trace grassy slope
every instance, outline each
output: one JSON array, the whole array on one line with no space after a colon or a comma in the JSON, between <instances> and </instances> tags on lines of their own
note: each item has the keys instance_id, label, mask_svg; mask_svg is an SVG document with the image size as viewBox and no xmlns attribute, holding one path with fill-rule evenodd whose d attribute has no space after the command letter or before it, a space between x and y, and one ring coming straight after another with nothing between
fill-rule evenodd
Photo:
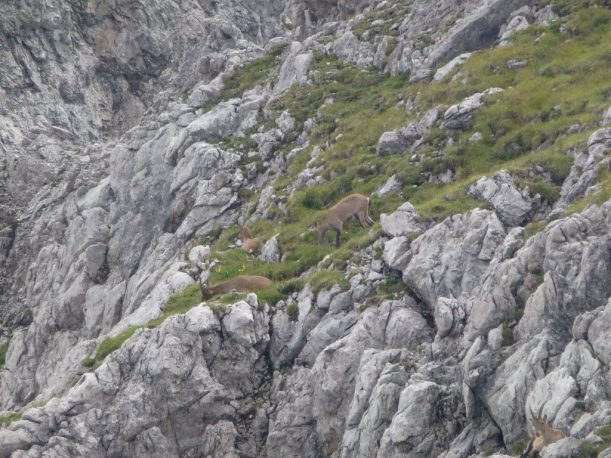
<instances>
[{"instance_id":1,"label":"grassy slope","mask_svg":"<svg viewBox=\"0 0 611 458\"><path fill-rule=\"evenodd\" d=\"M360 69L340 62L332 56L316 54L312 68L314 83L305 87L295 87L271 106L277 114L286 109L296 118L295 132L300 132L306 119L315 118L318 123L311 133L311 145L294 160L286 176L275 181L276 192L280 195L304 167L314 146L324 148L315 165L324 167L322 174L327 180L324 184L298 192L288 200L288 212L273 221L258 221L251 225L255 233L266 240L277 232L287 259L280 265L266 265L229 246L235 238L236 228L225 230L215 245L215 254L221 262L212 275L212 283L243 273L265 275L280 282L294 278L329 255L326 266L341 270L354 251L367 245L376 238L379 228L369 231L350 225L343 237L343 245L337 250L329 244L319 246L307 229L311 222L321 217L325 208L351 192L370 194L390 176L396 172L403 183L402 196L389 196L382 199L373 198L371 212L375 220L382 212L391 211L408 198L426 219L437 220L486 204L466 196L465 187L482 176L506 167L520 178L520 183L552 201L557 199L560 186L573 162L564 152L571 147L585 148L586 137L596 128L611 93L609 70L611 63L611 14L608 9L582 4L559 5L559 11L570 14L548 28L535 26L518 35L511 46L476 52L460 71L437 83L408 84L407 75L389 76L372 69ZM476 115L472 126L467 132L451 133L433 127L419 153L425 157L415 166L407 155L380 157L374 151L382 132L405 125L410 119L397 101L415 99L419 113L438 105L448 106L489 87L502 87L504 92L489 98L487 103ZM444 172L449 168L455 172L458 180L450 184L428 184L424 176ZM535 166L541 166L552 178L551 184L531 173ZM602 173L604 192L588 201L608 199L608 174ZM527 67L512 70L506 65L509 60L528 60ZM275 154L285 154L297 145L288 140ZM566 135L568 128L579 122L580 133ZM468 141L475 131L482 134L481 141ZM435 152L446 151L440 159Z\"/></svg>"},{"instance_id":2,"label":"grassy slope","mask_svg":"<svg viewBox=\"0 0 611 458\"><path fill-rule=\"evenodd\" d=\"M596 2L555 2L555 9L566 16L548 28L535 26L517 35L512 46L476 52L461 69L440 82L408 84L409 75L387 76L374 69L362 69L342 63L332 56L316 54L312 67L314 83L304 87L294 87L270 107L276 116L287 109L296 120L295 133L301 132L306 119L315 118L317 123L310 136L312 145L296 157L285 176L273 183L280 195L304 168L314 146L323 147L315 166L323 166L326 183L296 193L288 201L286 214L278 214L274 221L258 221L251 224L253 232L265 240L277 233L286 259L281 264L264 264L231 245L237 236L237 228L220 229L202 240L207 243L214 239L214 255L220 262L211 275L211 284L242 274L264 275L276 281L276 286L259 294L260 300L273 304L286 295L300 289L307 280L318 290L336 283L347 286L342 271L355 252L371 244L380 234L379 223L367 231L350 222L342 238L342 245L337 249L329 243L318 245L308 226L324 214L324 209L349 193L360 192L369 195L392 175L397 173L403 185L402 194L372 199L370 212L375 220L380 213L392 211L404 200L410 200L424 217L435 221L486 204L466 196L465 187L480 177L504 168L523 178L520 182L553 201L572 163L565 150L575 147L585 148L585 140L596 128L611 94L609 71L611 64L611 13L608 8L593 6ZM419 152L424 158L419 164L412 164L408 155L378 157L374 151L381 133L404 125L411 120L399 101L414 100L420 114L437 105L448 106L489 87L502 87L505 91L488 99L488 103L477 113L470 130L454 134L433 127ZM274 76L280 63L278 50L239 68L226 81L222 98L234 97ZM184 312L200 301L199 290L194 287L169 301L163 316L147 325L154 328L172 314ZM569 210L578 211L590 203L601 203L611 198L610 173L602 172L600 178L602 192L583 199ZM103 342L94 359L86 360L84 365L97 366L109 352L117 348L134 333L133 327L122 335ZM457 180L450 184L428 184L425 176L444 172L449 168L455 172ZM231 138L222 145L246 153L255 148L251 139ZM293 134L280 145L274 154L286 154L297 146ZM551 185L528 172L538 165L552 175ZM527 67L512 70L507 67L508 60L528 60ZM381 287L380 298L397 291L396 284ZM566 130L575 123L581 124L581 133L567 135ZM367 18L357 31L362 34L374 18ZM483 135L479 142L468 141L475 131ZM317 264L320 270L299 278ZM531 231L539 230L543 225L533 222Z\"/></svg>"}]
</instances>

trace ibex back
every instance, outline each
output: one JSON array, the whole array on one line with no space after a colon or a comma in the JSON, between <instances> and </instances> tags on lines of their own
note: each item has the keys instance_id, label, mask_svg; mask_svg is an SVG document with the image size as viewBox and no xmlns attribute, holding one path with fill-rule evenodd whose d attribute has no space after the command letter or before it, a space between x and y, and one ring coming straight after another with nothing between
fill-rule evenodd
<instances>
[{"instance_id":1,"label":"ibex back","mask_svg":"<svg viewBox=\"0 0 611 458\"><path fill-rule=\"evenodd\" d=\"M208 299L217 294L228 293L233 291L242 292L251 292L267 288L273 286L273 282L269 279L263 276L241 275L213 286L208 287L201 284L202 295L203 299Z\"/></svg>"},{"instance_id":2,"label":"ibex back","mask_svg":"<svg viewBox=\"0 0 611 458\"><path fill-rule=\"evenodd\" d=\"M339 247L341 234L344 224L349 218L354 217L358 220L362 227L367 227L367 223L371 224L375 223L368 215L369 198L361 194L353 194L344 198L328 210L325 217L321 222L314 226L314 230L317 234L319 243L322 243L324 235L327 231L332 230L336 231L336 237L335 244Z\"/></svg>"}]
</instances>

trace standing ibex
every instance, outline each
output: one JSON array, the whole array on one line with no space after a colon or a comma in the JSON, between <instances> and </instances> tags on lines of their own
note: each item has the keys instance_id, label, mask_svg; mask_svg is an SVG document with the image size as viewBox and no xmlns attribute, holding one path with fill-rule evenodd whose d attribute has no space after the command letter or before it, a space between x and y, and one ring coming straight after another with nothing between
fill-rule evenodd
<instances>
[{"instance_id":1,"label":"standing ibex","mask_svg":"<svg viewBox=\"0 0 611 458\"><path fill-rule=\"evenodd\" d=\"M562 439L566 436L561 430L554 428L550 425L546 416L543 417L532 415L531 421L537 432L536 438L531 439L525 451L519 456L522 458L526 458L536 456L534 452L539 453L546 446Z\"/></svg>"},{"instance_id":2,"label":"standing ibex","mask_svg":"<svg viewBox=\"0 0 611 458\"><path fill-rule=\"evenodd\" d=\"M240 228L239 238L243 241L242 249L246 251L251 254L258 254L262 247L262 241L258 238L254 238L249 230L248 226L244 225Z\"/></svg>"},{"instance_id":3,"label":"standing ibex","mask_svg":"<svg viewBox=\"0 0 611 458\"><path fill-rule=\"evenodd\" d=\"M243 292L251 292L272 287L274 283L269 279L262 276L242 275L210 287L200 284L203 300L208 299L217 294L228 293L232 291Z\"/></svg>"},{"instance_id":4,"label":"standing ibex","mask_svg":"<svg viewBox=\"0 0 611 458\"><path fill-rule=\"evenodd\" d=\"M353 194L344 198L328 210L324 219L312 228L317 233L319 243L322 243L324 235L327 231L332 230L336 231L336 239L335 243L338 247L340 243L340 237L344 224L350 217L355 217L363 227L367 227L367 223L375 223L368 215L369 198L361 194Z\"/></svg>"}]
</instances>

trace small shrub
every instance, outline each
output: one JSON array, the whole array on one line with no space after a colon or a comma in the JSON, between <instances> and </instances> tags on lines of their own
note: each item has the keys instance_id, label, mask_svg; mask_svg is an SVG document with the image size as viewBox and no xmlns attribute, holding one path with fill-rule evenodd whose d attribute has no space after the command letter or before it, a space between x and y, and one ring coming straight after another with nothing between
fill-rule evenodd
<instances>
[{"instance_id":1,"label":"small shrub","mask_svg":"<svg viewBox=\"0 0 611 458\"><path fill-rule=\"evenodd\" d=\"M299 309L297 304L295 303L290 303L286 308L286 312L288 316L290 321L296 322L298 320L299 314Z\"/></svg>"},{"instance_id":2,"label":"small shrub","mask_svg":"<svg viewBox=\"0 0 611 458\"><path fill-rule=\"evenodd\" d=\"M95 358L85 358L81 363L82 366L90 368L95 366L96 360Z\"/></svg>"},{"instance_id":3,"label":"small shrub","mask_svg":"<svg viewBox=\"0 0 611 458\"><path fill-rule=\"evenodd\" d=\"M379 293L384 297L390 297L394 296L394 294L402 292L406 290L406 285L398 278L386 278L383 283L379 286Z\"/></svg>"},{"instance_id":4,"label":"small shrub","mask_svg":"<svg viewBox=\"0 0 611 458\"><path fill-rule=\"evenodd\" d=\"M524 435L513 443L511 448L514 455L520 455L526 448L528 444L529 440L528 436Z\"/></svg>"},{"instance_id":5,"label":"small shrub","mask_svg":"<svg viewBox=\"0 0 611 458\"><path fill-rule=\"evenodd\" d=\"M513 345L514 341L514 338L512 329L505 323L503 323L501 328L502 338L502 346L509 346Z\"/></svg>"},{"instance_id":6,"label":"small shrub","mask_svg":"<svg viewBox=\"0 0 611 458\"><path fill-rule=\"evenodd\" d=\"M304 286L305 282L300 279L295 279L286 282L280 285L279 289L282 294L287 295L300 291Z\"/></svg>"},{"instance_id":7,"label":"small shrub","mask_svg":"<svg viewBox=\"0 0 611 458\"><path fill-rule=\"evenodd\" d=\"M281 300L285 297L283 293L278 290L274 285L272 287L261 290L257 292L257 295L259 302L266 303L274 307L276 303Z\"/></svg>"},{"instance_id":8,"label":"small shrub","mask_svg":"<svg viewBox=\"0 0 611 458\"><path fill-rule=\"evenodd\" d=\"M0 346L0 368L4 367L5 363L6 354L10 343L10 341L8 341L1 345Z\"/></svg>"},{"instance_id":9,"label":"small shrub","mask_svg":"<svg viewBox=\"0 0 611 458\"><path fill-rule=\"evenodd\" d=\"M537 222L532 222L527 225L525 229L525 238L526 240L538 233L544 230L548 223L547 221L535 221Z\"/></svg>"}]
</instances>

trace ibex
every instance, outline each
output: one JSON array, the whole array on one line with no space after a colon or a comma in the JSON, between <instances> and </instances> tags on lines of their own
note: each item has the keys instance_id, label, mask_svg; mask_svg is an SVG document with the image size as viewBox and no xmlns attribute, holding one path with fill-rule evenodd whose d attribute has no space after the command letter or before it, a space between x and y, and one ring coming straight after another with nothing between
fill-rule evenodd
<instances>
[{"instance_id":1,"label":"ibex","mask_svg":"<svg viewBox=\"0 0 611 458\"><path fill-rule=\"evenodd\" d=\"M540 453L543 448L548 445L563 439L565 435L561 430L554 428L550 425L546 416L543 417L532 415L531 421L537 432L536 438L531 439L525 451L519 456L522 458L526 458L536 456L534 452Z\"/></svg>"},{"instance_id":2,"label":"ibex","mask_svg":"<svg viewBox=\"0 0 611 458\"><path fill-rule=\"evenodd\" d=\"M345 222L352 217L358 220L362 227L366 227L368 222L372 224L375 222L368 215L369 198L361 194L353 194L344 198L328 210L324 219L313 227L318 236L318 242L322 243L324 235L327 231L332 230L336 232L335 246L339 246L341 233Z\"/></svg>"},{"instance_id":3,"label":"ibex","mask_svg":"<svg viewBox=\"0 0 611 458\"><path fill-rule=\"evenodd\" d=\"M262 241L258 238L254 238L251 233L249 229L246 225L242 225L240 230L239 237L243 241L242 249L246 251L251 254L258 254L262 247Z\"/></svg>"},{"instance_id":4,"label":"ibex","mask_svg":"<svg viewBox=\"0 0 611 458\"><path fill-rule=\"evenodd\" d=\"M262 276L242 275L210 287L200 284L203 299L208 299L215 295L223 293L228 293L233 291L242 292L251 292L267 288L273 286L273 282L269 279Z\"/></svg>"}]
</instances>

